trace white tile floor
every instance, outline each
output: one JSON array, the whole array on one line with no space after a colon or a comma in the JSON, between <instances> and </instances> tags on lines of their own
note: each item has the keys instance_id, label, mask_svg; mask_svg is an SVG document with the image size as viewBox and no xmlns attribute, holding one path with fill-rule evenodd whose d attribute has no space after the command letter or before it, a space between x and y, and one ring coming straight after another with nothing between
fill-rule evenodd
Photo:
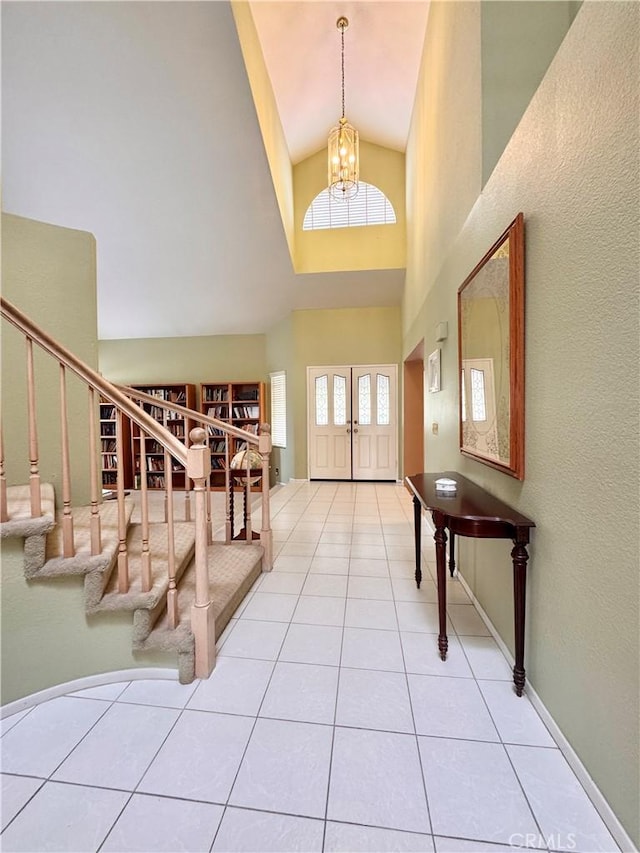
<instances>
[{"instance_id":1,"label":"white tile floor","mask_svg":"<svg viewBox=\"0 0 640 853\"><path fill-rule=\"evenodd\" d=\"M424 581L419 592L414 583L412 507L408 493L397 485L296 483L275 493L272 510L276 558L273 573L262 575L220 640L217 666L210 680L184 686L172 681L151 680L112 684L63 696L3 720L2 726L2 850L9 851L424 851L463 853L530 847L544 850L615 851L614 841L526 696L514 696L509 666L457 580L449 580L450 649L447 663L440 662L436 649L437 617L434 554L430 536L424 536Z\"/></svg>"}]
</instances>

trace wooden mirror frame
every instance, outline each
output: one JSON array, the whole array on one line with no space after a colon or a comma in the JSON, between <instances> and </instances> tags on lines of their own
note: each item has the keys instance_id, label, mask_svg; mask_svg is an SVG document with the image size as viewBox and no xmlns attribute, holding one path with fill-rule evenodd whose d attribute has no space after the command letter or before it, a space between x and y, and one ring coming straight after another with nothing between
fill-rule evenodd
<instances>
[{"instance_id":1,"label":"wooden mirror frame","mask_svg":"<svg viewBox=\"0 0 640 853\"><path fill-rule=\"evenodd\" d=\"M513 221L493 245L458 289L458 365L459 409L459 438L460 450L463 455L501 471L519 480L524 480L524 433L525 429L524 412L525 406L524 375L524 315L525 285L524 262L524 217L520 212ZM464 291L471 286L484 267L507 241L509 252L508 277L508 338L507 342L509 357L509 431L508 439L509 459L500 459L498 454L491 456L479 452L469 445L465 445L462 413L463 332L462 304ZM498 426L496 425L496 441L498 436Z\"/></svg>"}]
</instances>

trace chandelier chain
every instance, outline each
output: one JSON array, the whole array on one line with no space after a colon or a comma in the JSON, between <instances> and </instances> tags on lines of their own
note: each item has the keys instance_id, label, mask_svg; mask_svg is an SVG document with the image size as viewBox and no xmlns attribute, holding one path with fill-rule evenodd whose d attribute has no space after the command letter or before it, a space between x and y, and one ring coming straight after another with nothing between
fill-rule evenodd
<instances>
[{"instance_id":1,"label":"chandelier chain","mask_svg":"<svg viewBox=\"0 0 640 853\"><path fill-rule=\"evenodd\" d=\"M341 28L341 68L342 90L342 118L345 119L345 76L344 53L344 31L345 29L343 25Z\"/></svg>"}]
</instances>

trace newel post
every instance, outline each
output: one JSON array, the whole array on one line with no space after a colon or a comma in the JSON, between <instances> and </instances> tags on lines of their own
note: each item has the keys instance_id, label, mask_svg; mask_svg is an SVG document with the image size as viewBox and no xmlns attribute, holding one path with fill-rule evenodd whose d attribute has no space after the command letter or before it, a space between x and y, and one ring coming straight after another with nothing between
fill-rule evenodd
<instances>
[{"instance_id":1,"label":"newel post","mask_svg":"<svg viewBox=\"0 0 640 853\"><path fill-rule=\"evenodd\" d=\"M206 494L206 484L211 468L210 456L206 441L206 431L201 428L194 428L190 433L191 444L187 450L187 475L193 482L193 488L195 508L195 601L191 610L191 623L195 641L195 675L199 678L207 678L213 669L215 662L215 630L213 606L210 599L207 548L208 544Z\"/></svg>"},{"instance_id":2,"label":"newel post","mask_svg":"<svg viewBox=\"0 0 640 853\"><path fill-rule=\"evenodd\" d=\"M263 571L271 571L273 564L273 550L272 531L270 525L270 455L272 449L271 426L265 423L260 425L260 429L258 450L262 457L262 493L261 526L260 538L264 551L262 565Z\"/></svg>"}]
</instances>

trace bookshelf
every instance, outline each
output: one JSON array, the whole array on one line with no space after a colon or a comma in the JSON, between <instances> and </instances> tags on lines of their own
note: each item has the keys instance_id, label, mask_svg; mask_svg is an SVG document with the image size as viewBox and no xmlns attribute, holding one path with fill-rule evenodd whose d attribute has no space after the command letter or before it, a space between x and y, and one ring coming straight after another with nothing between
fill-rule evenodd
<instances>
[{"instance_id":1,"label":"bookshelf","mask_svg":"<svg viewBox=\"0 0 640 853\"><path fill-rule=\"evenodd\" d=\"M117 485L116 431L117 427L116 405L100 397L99 412L100 450L102 485L104 489L114 490ZM124 451L123 468L124 488L130 488L132 484L132 462L129 450L131 439L130 421L124 416L123 421L123 443Z\"/></svg>"},{"instance_id":2,"label":"bookshelf","mask_svg":"<svg viewBox=\"0 0 640 853\"><path fill-rule=\"evenodd\" d=\"M214 382L200 384L200 412L226 422L238 428L258 434L260 424L265 421L265 386L263 382ZM211 484L213 488L224 488L226 467L224 434L212 427L208 427L211 458ZM246 447L246 442L231 436L230 441L230 458Z\"/></svg>"},{"instance_id":3,"label":"bookshelf","mask_svg":"<svg viewBox=\"0 0 640 853\"><path fill-rule=\"evenodd\" d=\"M135 487L140 488L140 473L145 471L148 489L164 489L166 485L165 457L163 447L149 436L145 438L144 460L141 459L141 441L139 428L134 423L132 431L132 448L133 470L135 474ZM169 384L137 385L133 387L162 401L172 402L195 410L195 385L186 383ZM161 405L141 402L137 404L184 443L194 425L191 420L164 409ZM186 472L183 466L173 460L171 475L174 490L188 488Z\"/></svg>"}]
</instances>

